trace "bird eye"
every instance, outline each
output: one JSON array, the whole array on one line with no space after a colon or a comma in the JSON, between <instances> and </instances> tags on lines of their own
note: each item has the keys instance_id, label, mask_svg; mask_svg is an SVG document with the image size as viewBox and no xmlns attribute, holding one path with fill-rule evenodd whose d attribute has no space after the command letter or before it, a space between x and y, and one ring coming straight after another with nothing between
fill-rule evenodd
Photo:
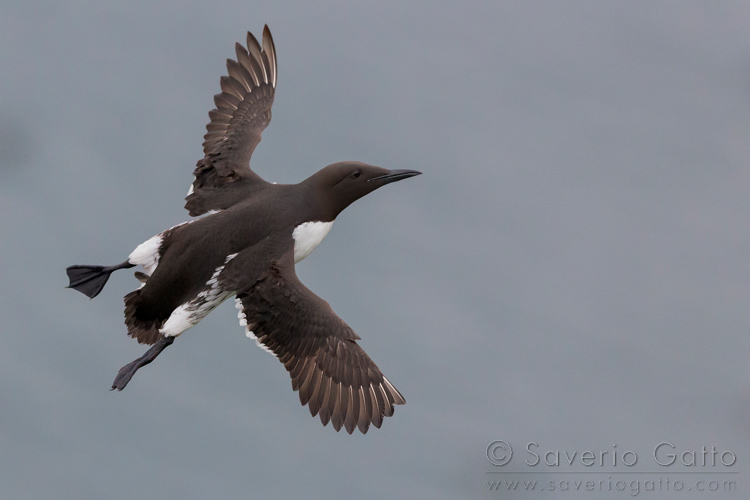
<instances>
[{"instance_id":1,"label":"bird eye","mask_svg":"<svg viewBox=\"0 0 750 500\"><path fill-rule=\"evenodd\" d=\"M358 170L356 171L355 171L351 174L354 179L359 178L361 176L361 172Z\"/></svg>"}]
</instances>

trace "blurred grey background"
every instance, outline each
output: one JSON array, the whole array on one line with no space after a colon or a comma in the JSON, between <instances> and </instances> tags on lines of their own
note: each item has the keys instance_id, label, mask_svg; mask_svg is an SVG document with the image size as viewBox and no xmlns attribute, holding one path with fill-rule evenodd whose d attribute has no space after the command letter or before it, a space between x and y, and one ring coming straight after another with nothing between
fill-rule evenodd
<instances>
[{"instance_id":1,"label":"blurred grey background","mask_svg":"<svg viewBox=\"0 0 750 500\"><path fill-rule=\"evenodd\" d=\"M572 491L550 491L548 481L611 479L611 488L587 496L602 498L636 496L615 490L615 482L669 477L686 482L683 491L639 492L651 498L747 498L750 450L750 195L750 6L745 2L369 2L26 2L11 0L0 8L0 498L441 498L573 498ZM418 168L424 175L379 191L345 210L322 245L297 268L300 278L360 334L361 344L408 400L383 426L364 436L333 432L301 407L283 366L244 337L230 300L184 336L121 393L107 392L117 370L146 350L124 334L121 297L138 285L129 273L118 273L94 302L65 287L68 264L116 264L152 235L189 218L182 207L224 64L248 29L258 35L268 22L276 41L280 70L273 119L253 159L254 169L271 182L297 182L331 162L354 159L390 168ZM528 442L538 451L634 451L638 466L526 465ZM658 466L652 449L665 440L679 452L714 448L736 455L735 465ZM517 451L505 469L488 463L487 445L502 439ZM488 480L538 480L545 491L490 490ZM718 494L695 491L698 480L735 481L735 490Z\"/></svg>"}]
</instances>

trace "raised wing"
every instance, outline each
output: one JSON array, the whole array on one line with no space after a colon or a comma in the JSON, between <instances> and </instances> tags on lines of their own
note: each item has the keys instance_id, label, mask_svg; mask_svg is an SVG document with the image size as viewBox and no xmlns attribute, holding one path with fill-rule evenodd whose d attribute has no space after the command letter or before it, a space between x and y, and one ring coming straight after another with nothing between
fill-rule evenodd
<instances>
[{"instance_id":1,"label":"raised wing","mask_svg":"<svg viewBox=\"0 0 750 500\"><path fill-rule=\"evenodd\" d=\"M247 33L247 50L237 42L235 46L238 61L227 60L228 76L221 77L220 82L222 92L213 97L217 108L209 112L210 119L203 145L205 157L198 162L194 171L195 179L187 196L185 207L194 217L212 210L226 209L238 202L250 193L256 185L266 183L250 169L249 162L254 150L261 139L261 134L271 120L271 108L273 103L277 78L277 62L274 44L269 29L264 26L262 48L251 32Z\"/></svg>"},{"instance_id":2,"label":"raised wing","mask_svg":"<svg viewBox=\"0 0 750 500\"><path fill-rule=\"evenodd\" d=\"M356 427L363 433L367 433L370 423L379 428L384 418L394 414L394 405L405 403L405 399L383 374L356 342L359 338L353 330L333 312L329 304L305 287L298 279L294 270L293 255L288 251L281 260L273 262L254 284L246 290L238 291L236 300L241 324L245 326L247 335L256 338L257 344L274 354L284 365L291 377L293 390L298 391L301 403L308 406L312 415L319 414L324 426L330 421L337 432L343 427L351 434Z\"/></svg>"}]
</instances>

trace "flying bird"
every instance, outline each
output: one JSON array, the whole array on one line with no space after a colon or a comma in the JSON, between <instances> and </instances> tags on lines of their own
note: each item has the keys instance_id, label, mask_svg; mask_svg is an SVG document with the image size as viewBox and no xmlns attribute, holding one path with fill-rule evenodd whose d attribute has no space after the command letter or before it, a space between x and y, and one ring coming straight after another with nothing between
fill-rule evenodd
<instances>
[{"instance_id":1,"label":"flying bird","mask_svg":"<svg viewBox=\"0 0 750 500\"><path fill-rule=\"evenodd\" d=\"M258 345L278 358L290 374L292 386L313 416L318 415L325 426L330 421L338 432L343 426L350 435L356 427L365 434L371 424L379 428L384 418L394 414L394 405L405 404L405 399L357 343L360 337L333 311L329 304L303 285L296 274L294 265L309 255L330 231L335 219L350 204L384 185L421 174L413 170L391 170L353 161L330 164L298 184L267 183L249 167L250 158L270 120L277 81L277 57L271 33L265 25L261 44L248 31L246 48L236 43L236 60L227 60L228 75L220 79L221 93L214 96L216 108L209 112L210 121L203 142L204 157L198 161L185 207L194 218L163 231L137 246L124 262L114 266L76 265L67 268L70 286L91 298L99 294L113 271L141 266L144 272L134 273L142 285L124 297L128 335L151 348L141 357L119 369L111 389L123 390L139 368L149 364L184 331L194 326L223 301L234 296L241 326Z\"/></svg>"}]
</instances>

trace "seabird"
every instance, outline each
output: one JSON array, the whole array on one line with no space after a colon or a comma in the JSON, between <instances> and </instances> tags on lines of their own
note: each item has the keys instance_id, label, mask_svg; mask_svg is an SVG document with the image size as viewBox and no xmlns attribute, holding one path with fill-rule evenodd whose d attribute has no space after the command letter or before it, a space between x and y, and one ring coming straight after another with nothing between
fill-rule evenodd
<instances>
[{"instance_id":1,"label":"seabird","mask_svg":"<svg viewBox=\"0 0 750 500\"><path fill-rule=\"evenodd\" d=\"M237 60L227 60L228 75L219 79L222 92L216 95L203 145L205 157L198 161L185 206L192 219L175 226L138 245L125 262L112 266L79 265L68 267L69 286L92 298L99 294L113 271L141 265L145 272L135 272L141 287L125 296L125 321L129 336L152 347L142 356L119 370L111 389L123 390L138 369L150 363L183 332L195 325L224 300L234 296L240 322L249 337L280 360L291 376L292 386L313 416L318 415L325 426L330 421L337 432L343 426L350 435L356 427L365 434L371 423L379 429L384 417L393 415L394 405L405 404L405 399L357 343L360 337L334 313L329 304L305 287L296 276L295 265L310 254L330 230L338 214L355 201L384 185L421 174L413 170L391 170L353 161L332 163L298 184L285 185L266 182L249 167L249 160L270 120L277 79L277 57L271 33L265 25L261 44L248 31L246 48L236 43Z\"/></svg>"}]
</instances>

